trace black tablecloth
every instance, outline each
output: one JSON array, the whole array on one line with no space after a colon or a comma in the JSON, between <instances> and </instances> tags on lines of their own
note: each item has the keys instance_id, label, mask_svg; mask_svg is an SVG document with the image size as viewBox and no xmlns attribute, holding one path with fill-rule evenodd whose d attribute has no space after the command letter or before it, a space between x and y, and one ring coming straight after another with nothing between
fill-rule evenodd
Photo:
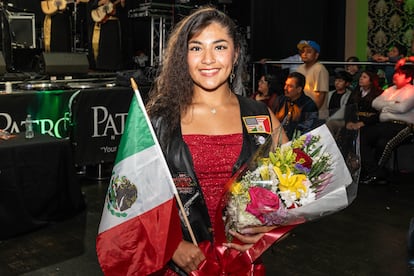
<instances>
[{"instance_id":1,"label":"black tablecloth","mask_svg":"<svg viewBox=\"0 0 414 276\"><path fill-rule=\"evenodd\" d=\"M92 89L32 92L15 92L8 94L0 94L0 128L14 134L23 133L25 129L25 117L30 113L33 120L33 128L35 133L47 134L59 138L70 137L73 147L74 161L77 166L94 165L114 162L119 142L123 131L132 97L134 93L130 87L109 87ZM149 87L142 87L143 97L147 94Z\"/></svg>"},{"instance_id":2,"label":"black tablecloth","mask_svg":"<svg viewBox=\"0 0 414 276\"><path fill-rule=\"evenodd\" d=\"M32 139L25 139L22 134L8 140L0 140L0 219L1 223L0 232L0 239L8 238L29 231L53 221L64 219L75 214L83 209L85 205L81 191L80 184L73 165L71 147L68 139L59 139L46 135L37 135Z\"/></svg>"}]
</instances>

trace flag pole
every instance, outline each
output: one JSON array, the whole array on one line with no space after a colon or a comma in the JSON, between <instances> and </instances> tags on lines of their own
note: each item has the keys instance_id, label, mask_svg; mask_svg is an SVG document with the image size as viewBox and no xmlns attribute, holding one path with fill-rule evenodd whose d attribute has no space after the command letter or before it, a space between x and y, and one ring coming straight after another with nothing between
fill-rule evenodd
<instances>
[{"instance_id":1,"label":"flag pole","mask_svg":"<svg viewBox=\"0 0 414 276\"><path fill-rule=\"evenodd\" d=\"M130 78L131 85L135 93L139 105L144 112L143 112L150 130L158 151L160 151L160 154L163 156L160 145L159 144L158 139L157 139L150 120L147 113L144 111L146 111L145 106L141 98L139 90L137 85L134 79ZM190 236L194 245L198 246L198 244L191 226L186 215L185 209L179 196L172 178L171 174L169 172L168 176L170 185L171 185L174 191L174 195L176 199L179 206L179 208L182 214L182 217L186 226L189 231ZM165 171L169 171L169 169L165 160L165 158L163 158L163 163L162 161L163 166L165 166L167 170Z\"/></svg>"}]
</instances>

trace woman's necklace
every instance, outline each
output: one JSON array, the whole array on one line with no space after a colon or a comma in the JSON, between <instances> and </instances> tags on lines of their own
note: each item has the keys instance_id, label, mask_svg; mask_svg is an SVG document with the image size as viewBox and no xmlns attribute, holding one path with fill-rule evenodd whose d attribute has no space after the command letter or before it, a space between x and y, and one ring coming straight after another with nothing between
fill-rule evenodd
<instances>
[{"instance_id":1,"label":"woman's necklace","mask_svg":"<svg viewBox=\"0 0 414 276\"><path fill-rule=\"evenodd\" d=\"M219 105L212 107L210 107L210 113L214 115L218 114L217 113L217 108L222 105L227 104L225 103L229 102L232 92L229 90L228 96L227 100L223 103Z\"/></svg>"}]
</instances>

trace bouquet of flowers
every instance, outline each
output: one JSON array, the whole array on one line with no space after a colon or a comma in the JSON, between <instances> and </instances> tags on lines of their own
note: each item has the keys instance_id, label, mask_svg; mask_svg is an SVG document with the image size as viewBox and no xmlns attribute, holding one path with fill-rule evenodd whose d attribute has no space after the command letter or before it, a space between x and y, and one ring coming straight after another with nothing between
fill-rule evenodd
<instances>
[{"instance_id":1,"label":"bouquet of flowers","mask_svg":"<svg viewBox=\"0 0 414 276\"><path fill-rule=\"evenodd\" d=\"M277 143L280 130L272 134L256 152L249 163L239 169L226 186L226 191L220 201L220 207L216 215L214 245L209 242L199 244L207 258L197 271L193 271L191 275L197 276L214 275L251 275L253 271L260 276L260 265L256 266L255 262L263 252L297 225L338 211L349 205L356 196L359 173L359 162L357 136L353 136L347 148L341 145L342 153L339 149L330 131L325 124L313 130L293 139L288 143L281 145ZM245 227L258 226L262 225L280 226L268 232L247 251L242 252L224 247L223 243L232 240L232 236L228 234L230 229L239 230Z\"/></svg>"},{"instance_id":2,"label":"bouquet of flowers","mask_svg":"<svg viewBox=\"0 0 414 276\"><path fill-rule=\"evenodd\" d=\"M354 182L342 156L328 128L324 125L293 139L289 143L274 147L272 136L262 147L247 168L241 171L229 184L227 196L227 205L225 209L225 225L226 233L230 229L239 230L246 227L266 225L271 226L282 226L298 224L324 216L340 210L348 206L355 196L347 194L347 187Z\"/></svg>"}]
</instances>

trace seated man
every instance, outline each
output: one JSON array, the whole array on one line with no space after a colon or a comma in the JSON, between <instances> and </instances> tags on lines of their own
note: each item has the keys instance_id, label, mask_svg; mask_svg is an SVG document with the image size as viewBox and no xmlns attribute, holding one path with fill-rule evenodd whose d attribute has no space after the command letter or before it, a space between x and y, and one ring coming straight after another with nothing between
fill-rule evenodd
<instances>
[{"instance_id":1,"label":"seated man","mask_svg":"<svg viewBox=\"0 0 414 276\"><path fill-rule=\"evenodd\" d=\"M352 92L349 88L352 80L352 76L348 72L344 71L339 71L335 76L335 89L329 92L328 97L328 102L329 116L333 116L339 110L344 108L347 103L350 96Z\"/></svg>"},{"instance_id":2,"label":"seated man","mask_svg":"<svg viewBox=\"0 0 414 276\"><path fill-rule=\"evenodd\" d=\"M312 99L304 94L303 90L306 83L305 76L297 72L293 72L288 75L285 84L284 91L284 95L278 97L272 108L272 110L283 126L286 133L289 139L292 139L294 133L297 131L304 133L314 128L316 123L318 122L318 108Z\"/></svg>"},{"instance_id":3,"label":"seated man","mask_svg":"<svg viewBox=\"0 0 414 276\"><path fill-rule=\"evenodd\" d=\"M397 135L412 131L414 120L414 87L412 84L414 68L408 65L404 65L395 70L393 78L394 85L385 90L382 94L373 100L372 106L380 112L380 122L375 125L371 126L365 138L365 141L360 141L365 145L361 148L362 164L367 169L368 176L362 180L361 184L372 184L380 180L385 178L384 171L381 167L384 163L384 161L379 162L382 154L388 142Z\"/></svg>"}]
</instances>

